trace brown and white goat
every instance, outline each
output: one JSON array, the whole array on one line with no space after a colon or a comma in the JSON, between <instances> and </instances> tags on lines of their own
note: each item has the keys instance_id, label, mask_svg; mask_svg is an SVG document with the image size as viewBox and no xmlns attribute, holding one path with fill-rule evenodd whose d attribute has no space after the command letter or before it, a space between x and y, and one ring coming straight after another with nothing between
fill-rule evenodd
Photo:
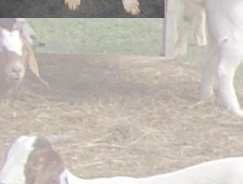
<instances>
[{"instance_id":1,"label":"brown and white goat","mask_svg":"<svg viewBox=\"0 0 243 184\"><path fill-rule=\"evenodd\" d=\"M132 15L137 15L139 14L141 10L140 9L140 5L138 0L122 0L123 6L127 13L130 13ZM81 2L81 0L64 0L64 3L66 7L70 10L75 10L80 6Z\"/></svg>"},{"instance_id":2,"label":"brown and white goat","mask_svg":"<svg viewBox=\"0 0 243 184\"><path fill-rule=\"evenodd\" d=\"M33 73L43 84L48 85L40 76L38 67L37 62L33 50L31 46L25 38L19 27L22 24L15 24L12 29L0 28L0 102L6 93L11 89L18 87L22 81L25 75L26 71L27 65Z\"/></svg>"},{"instance_id":3,"label":"brown and white goat","mask_svg":"<svg viewBox=\"0 0 243 184\"><path fill-rule=\"evenodd\" d=\"M239 184L243 183L243 177L242 173L243 167L243 157L234 157L206 162L193 166L182 169L178 171L148 177L138 178L123 176L117 176L109 178L81 179L72 174L64 165L61 157L53 148L50 142L45 137L29 136L21 136L14 141L10 146L4 158L2 168L0 172L0 183L3 184L196 184Z\"/></svg>"}]
</instances>

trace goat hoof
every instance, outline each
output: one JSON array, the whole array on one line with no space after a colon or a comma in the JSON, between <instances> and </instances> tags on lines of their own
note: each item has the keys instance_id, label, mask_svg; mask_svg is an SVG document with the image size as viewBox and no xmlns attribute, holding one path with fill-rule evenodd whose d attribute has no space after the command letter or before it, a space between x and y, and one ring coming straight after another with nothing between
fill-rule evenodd
<instances>
[{"instance_id":1,"label":"goat hoof","mask_svg":"<svg viewBox=\"0 0 243 184\"><path fill-rule=\"evenodd\" d=\"M81 4L81 0L65 0L64 3L64 4L69 10L73 11L77 9L80 5Z\"/></svg>"},{"instance_id":2,"label":"goat hoof","mask_svg":"<svg viewBox=\"0 0 243 184\"><path fill-rule=\"evenodd\" d=\"M136 15L140 14L141 10L140 9L140 5L138 1L139 0L123 0L123 4L124 8L126 11L126 12L131 14L132 15Z\"/></svg>"},{"instance_id":3,"label":"goat hoof","mask_svg":"<svg viewBox=\"0 0 243 184\"><path fill-rule=\"evenodd\" d=\"M238 110L232 110L233 113L242 118L243 118L243 111L240 109L236 109Z\"/></svg>"}]
</instances>

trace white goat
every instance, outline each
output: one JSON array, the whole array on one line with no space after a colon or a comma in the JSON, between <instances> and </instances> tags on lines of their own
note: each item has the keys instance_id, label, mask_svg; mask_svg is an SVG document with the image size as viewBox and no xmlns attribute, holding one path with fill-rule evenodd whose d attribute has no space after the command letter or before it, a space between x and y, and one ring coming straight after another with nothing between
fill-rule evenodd
<instances>
[{"instance_id":1,"label":"white goat","mask_svg":"<svg viewBox=\"0 0 243 184\"><path fill-rule=\"evenodd\" d=\"M48 85L40 76L38 67L36 59L33 52L32 48L28 42L22 34L21 29L22 23L16 23L11 30L9 30L4 28L0 28L0 87L0 102L6 93L11 89L18 87L25 75L26 68L27 64L33 73L43 84ZM19 28L20 25L20 30Z\"/></svg>"},{"instance_id":2,"label":"white goat","mask_svg":"<svg viewBox=\"0 0 243 184\"><path fill-rule=\"evenodd\" d=\"M175 7L179 10L177 10L177 14L178 18L177 23L178 24L176 29L178 33L178 36L176 36L176 54L174 55L186 55L187 53L190 32L189 30L193 28L193 33L195 33L195 35L194 35L197 45L202 47L207 45L207 35L206 18L205 11L204 7L200 4L193 2L190 0L180 0L178 4L177 2L178 7ZM179 23L179 17L182 16L183 20L184 21L180 24ZM178 25L181 25L179 29Z\"/></svg>"},{"instance_id":3,"label":"white goat","mask_svg":"<svg viewBox=\"0 0 243 184\"><path fill-rule=\"evenodd\" d=\"M203 76L201 90L203 100L210 97L214 94L213 87L213 80L216 76L218 84L217 88L218 94L224 106L230 111L242 117L243 117L243 112L240 107L235 91L233 83L234 78L237 67L239 66L243 58L243 15L242 11L243 7L243 0L201 0L206 10L207 22L211 43L210 46L208 58L203 69ZM190 0L193 1L198 1L196 0Z\"/></svg>"},{"instance_id":4,"label":"white goat","mask_svg":"<svg viewBox=\"0 0 243 184\"><path fill-rule=\"evenodd\" d=\"M72 174L69 170L65 168L61 157L52 147L49 141L45 137L27 136L21 136L15 140L9 148L5 156L0 174L0 184L41 184L45 183L52 184L239 184L243 183L243 177L242 173L243 167L243 158L241 157L228 158L207 162L170 173L163 174L149 177L140 178L136 178L124 176L117 176L109 178L83 179L79 178Z\"/></svg>"},{"instance_id":5,"label":"white goat","mask_svg":"<svg viewBox=\"0 0 243 184\"><path fill-rule=\"evenodd\" d=\"M22 24L21 27L21 31L23 35L30 45L34 48L39 47L43 47L45 44L39 41L37 34L34 28L30 25L26 19L22 18L0 18L0 27L8 29L12 29L15 24Z\"/></svg>"},{"instance_id":6,"label":"white goat","mask_svg":"<svg viewBox=\"0 0 243 184\"><path fill-rule=\"evenodd\" d=\"M123 6L126 11L127 12L131 14L132 15L138 15L140 12L140 5L138 0L122 0ZM81 0L64 0L64 3L67 8L71 10L75 10L80 6L81 2Z\"/></svg>"}]
</instances>

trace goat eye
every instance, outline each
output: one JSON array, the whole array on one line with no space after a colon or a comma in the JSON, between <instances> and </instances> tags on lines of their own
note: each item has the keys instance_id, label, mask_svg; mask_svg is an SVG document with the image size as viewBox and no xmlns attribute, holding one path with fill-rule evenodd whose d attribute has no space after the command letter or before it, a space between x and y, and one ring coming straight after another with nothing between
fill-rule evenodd
<instances>
[{"instance_id":1,"label":"goat eye","mask_svg":"<svg viewBox=\"0 0 243 184\"><path fill-rule=\"evenodd\" d=\"M32 35L29 37L33 40L36 40L37 39L36 35Z\"/></svg>"}]
</instances>

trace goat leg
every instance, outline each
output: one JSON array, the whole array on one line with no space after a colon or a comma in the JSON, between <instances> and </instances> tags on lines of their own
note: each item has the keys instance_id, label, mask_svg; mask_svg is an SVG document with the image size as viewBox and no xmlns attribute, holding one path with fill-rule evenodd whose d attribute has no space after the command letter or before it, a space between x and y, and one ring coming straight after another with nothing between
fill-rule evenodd
<instances>
[{"instance_id":1,"label":"goat leg","mask_svg":"<svg viewBox=\"0 0 243 184\"><path fill-rule=\"evenodd\" d=\"M64 0L64 4L68 9L73 11L77 9L80 5L81 4L81 0Z\"/></svg>"}]
</instances>

